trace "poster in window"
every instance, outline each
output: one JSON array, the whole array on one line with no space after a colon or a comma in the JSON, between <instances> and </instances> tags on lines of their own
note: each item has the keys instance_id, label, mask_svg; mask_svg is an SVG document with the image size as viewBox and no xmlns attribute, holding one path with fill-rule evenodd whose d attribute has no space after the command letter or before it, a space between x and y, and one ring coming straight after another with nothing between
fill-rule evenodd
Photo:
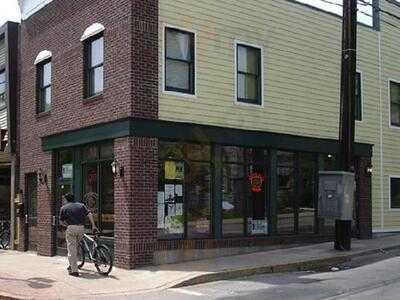
<instances>
[{"instance_id":1,"label":"poster in window","mask_svg":"<svg viewBox=\"0 0 400 300\"><path fill-rule=\"evenodd\" d=\"M183 180L184 176L184 166L183 162L169 161L164 162L165 178L167 180Z\"/></svg>"},{"instance_id":2,"label":"poster in window","mask_svg":"<svg viewBox=\"0 0 400 300\"><path fill-rule=\"evenodd\" d=\"M267 219L255 219L249 218L248 220L248 224L249 234L256 235L260 235L260 234L264 235L268 234L268 223Z\"/></svg>"},{"instance_id":3,"label":"poster in window","mask_svg":"<svg viewBox=\"0 0 400 300\"><path fill-rule=\"evenodd\" d=\"M165 225L165 205L163 204L158 204L158 219L157 226L159 229L163 229Z\"/></svg>"},{"instance_id":4,"label":"poster in window","mask_svg":"<svg viewBox=\"0 0 400 300\"><path fill-rule=\"evenodd\" d=\"M165 194L165 202L167 203L171 203L175 202L175 185L171 184L165 184L164 188Z\"/></svg>"},{"instance_id":5,"label":"poster in window","mask_svg":"<svg viewBox=\"0 0 400 300\"><path fill-rule=\"evenodd\" d=\"M72 179L73 173L73 165L71 164L65 164L63 165L62 166L62 179Z\"/></svg>"},{"instance_id":6,"label":"poster in window","mask_svg":"<svg viewBox=\"0 0 400 300\"><path fill-rule=\"evenodd\" d=\"M175 193L177 196L178 197L182 197L183 195L183 186L181 185L175 185Z\"/></svg>"},{"instance_id":7,"label":"poster in window","mask_svg":"<svg viewBox=\"0 0 400 300\"><path fill-rule=\"evenodd\" d=\"M157 195L157 203L160 204L164 204L165 200L165 194L166 193L162 192L159 191Z\"/></svg>"}]
</instances>

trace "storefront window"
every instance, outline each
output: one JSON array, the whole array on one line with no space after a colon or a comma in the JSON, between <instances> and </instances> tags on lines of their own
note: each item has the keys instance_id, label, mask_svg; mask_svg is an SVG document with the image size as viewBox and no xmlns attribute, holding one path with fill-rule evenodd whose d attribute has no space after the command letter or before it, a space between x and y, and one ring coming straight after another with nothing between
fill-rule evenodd
<instances>
[{"instance_id":1,"label":"storefront window","mask_svg":"<svg viewBox=\"0 0 400 300\"><path fill-rule=\"evenodd\" d=\"M222 172L223 178L222 213L223 218L222 223L222 230L223 236L238 236L246 234L251 235L261 234L263 235L268 233L267 227L266 202L266 171L265 167L266 163L267 153L264 149L259 149L235 147L223 147L223 168Z\"/></svg>"},{"instance_id":2,"label":"storefront window","mask_svg":"<svg viewBox=\"0 0 400 300\"><path fill-rule=\"evenodd\" d=\"M285 152L279 151L277 156L278 164L277 170L278 176L278 188L277 199L278 203L277 220L277 229L279 234L286 234L294 232L295 217L294 210L294 192L295 184L294 167L295 157L294 153L289 152Z\"/></svg>"},{"instance_id":3,"label":"storefront window","mask_svg":"<svg viewBox=\"0 0 400 300\"><path fill-rule=\"evenodd\" d=\"M187 217L188 226L187 229L189 238L206 237L210 235L211 221L211 167L210 163L194 162L189 162L188 166L187 203L188 212Z\"/></svg>"},{"instance_id":4,"label":"storefront window","mask_svg":"<svg viewBox=\"0 0 400 300\"><path fill-rule=\"evenodd\" d=\"M302 233L314 233L315 212L314 182L315 168L316 166L315 161L315 157L313 154L309 154L299 153L299 172L297 198L298 196L299 232Z\"/></svg>"},{"instance_id":5,"label":"storefront window","mask_svg":"<svg viewBox=\"0 0 400 300\"><path fill-rule=\"evenodd\" d=\"M223 174L222 195L222 232L224 236L243 235L245 231L245 189L245 176L244 165L228 163L224 163L222 173Z\"/></svg>"},{"instance_id":6,"label":"storefront window","mask_svg":"<svg viewBox=\"0 0 400 300\"><path fill-rule=\"evenodd\" d=\"M63 196L68 193L73 193L73 151L69 150L63 150L58 153L57 158L57 190L56 215L59 216L59 211L62 205L64 205L63 200ZM66 245L64 229L62 226L58 226L57 233L57 247L60 248L65 249Z\"/></svg>"},{"instance_id":7,"label":"storefront window","mask_svg":"<svg viewBox=\"0 0 400 300\"><path fill-rule=\"evenodd\" d=\"M101 231L103 236L108 237L114 237L114 178L111 166L114 154L112 141L107 143L89 145L82 148L82 158L83 162L82 166L83 186L83 201L91 212L93 213L95 221ZM90 230L89 222L87 222L87 229Z\"/></svg>"},{"instance_id":8,"label":"storefront window","mask_svg":"<svg viewBox=\"0 0 400 300\"><path fill-rule=\"evenodd\" d=\"M157 201L158 213L158 237L171 239L184 237L193 238L209 237L211 232L211 186L212 182L211 178L212 174L211 165L211 147L208 145L190 144L186 144L170 142L159 142L159 155L160 159L159 168L159 184Z\"/></svg>"}]
</instances>

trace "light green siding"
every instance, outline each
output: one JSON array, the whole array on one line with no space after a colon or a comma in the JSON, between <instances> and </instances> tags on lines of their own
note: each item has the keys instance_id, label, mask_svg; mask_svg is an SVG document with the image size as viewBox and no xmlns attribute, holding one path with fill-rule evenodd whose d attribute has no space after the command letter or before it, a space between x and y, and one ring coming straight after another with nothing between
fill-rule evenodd
<instances>
[{"instance_id":1,"label":"light green siding","mask_svg":"<svg viewBox=\"0 0 400 300\"><path fill-rule=\"evenodd\" d=\"M341 19L331 15L291 1L255 0L242 1L234 0L160 0L160 19L159 23L160 43L160 94L159 115L160 119L284 133L325 138L338 138L339 122L341 39ZM379 33L371 28L359 25L358 34L358 54L357 69L362 72L363 121L356 124L356 141L374 144L373 164L374 168L372 195L373 203L373 228L381 228L382 203L384 203L384 227L400 227L400 212L388 211L388 185L387 174L400 174L400 130L389 129L388 124L387 76L400 80L400 69L397 65L400 42L400 32L383 24L382 39L383 81L380 87ZM179 96L163 92L163 28L168 25L196 32L196 96L191 97ZM264 91L264 102L262 107L238 105L234 100L235 86L234 46L235 40L263 47ZM383 188L381 190L381 149L380 145L381 129L381 102L382 101L384 157ZM400 16L400 8L395 11ZM383 190L383 201L380 195Z\"/></svg>"},{"instance_id":2,"label":"light green siding","mask_svg":"<svg viewBox=\"0 0 400 300\"><path fill-rule=\"evenodd\" d=\"M400 227L400 210L390 210L390 187L389 175L400 175L400 128L394 128L390 126L390 107L389 80L400 81L400 67L399 63L400 43L400 29L394 27L382 21L381 28L381 50L382 80L381 84L382 90L382 129L383 135L382 139L383 143L382 149L383 153L382 191L383 197L380 204L383 212L383 228L387 229L398 230ZM385 1L381 1L382 8L395 14L400 16L400 7ZM383 21L387 21L400 27L400 22L392 17L382 14L381 17Z\"/></svg>"}]
</instances>

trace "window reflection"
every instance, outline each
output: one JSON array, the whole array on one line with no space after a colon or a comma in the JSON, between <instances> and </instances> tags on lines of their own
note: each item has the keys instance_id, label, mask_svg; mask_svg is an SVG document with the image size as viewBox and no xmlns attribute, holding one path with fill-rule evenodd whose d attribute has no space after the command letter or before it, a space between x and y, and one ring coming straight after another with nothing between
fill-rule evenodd
<instances>
[{"instance_id":1,"label":"window reflection","mask_svg":"<svg viewBox=\"0 0 400 300\"><path fill-rule=\"evenodd\" d=\"M244 235L244 208L245 186L245 174L243 165L235 164L224 164L222 172L223 176L222 195L222 214L223 218L222 223L222 231L224 236L239 235Z\"/></svg>"},{"instance_id":2,"label":"window reflection","mask_svg":"<svg viewBox=\"0 0 400 300\"><path fill-rule=\"evenodd\" d=\"M278 167L277 166L278 180L278 189L277 198L278 202L277 221L277 229L279 234L294 233L294 216L294 179L294 153L280 151L277 155Z\"/></svg>"},{"instance_id":3,"label":"window reflection","mask_svg":"<svg viewBox=\"0 0 400 300\"><path fill-rule=\"evenodd\" d=\"M312 154L299 153L299 178L297 196L298 194L299 233L313 233L314 231L315 212L314 193L314 188L315 156Z\"/></svg>"}]
</instances>

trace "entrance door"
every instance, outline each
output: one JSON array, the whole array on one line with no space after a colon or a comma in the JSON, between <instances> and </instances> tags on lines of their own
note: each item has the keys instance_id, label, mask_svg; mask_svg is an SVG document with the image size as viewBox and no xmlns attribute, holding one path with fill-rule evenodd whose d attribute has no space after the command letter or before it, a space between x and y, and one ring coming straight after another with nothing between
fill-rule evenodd
<instances>
[{"instance_id":1,"label":"entrance door","mask_svg":"<svg viewBox=\"0 0 400 300\"><path fill-rule=\"evenodd\" d=\"M66 248L65 231L65 227L60 225L59 216L60 210L63 204L63 196L68 193L73 193L73 152L70 150L65 150L59 152L57 156L56 191L55 195L54 210L55 214L53 217L53 221L54 231L56 243L56 251L58 255L65 255L67 252Z\"/></svg>"},{"instance_id":2,"label":"entrance door","mask_svg":"<svg viewBox=\"0 0 400 300\"><path fill-rule=\"evenodd\" d=\"M37 177L36 173L31 173L26 175L25 180L26 188L25 211L25 244L27 249L31 251L36 251L37 245Z\"/></svg>"},{"instance_id":3,"label":"entrance door","mask_svg":"<svg viewBox=\"0 0 400 300\"><path fill-rule=\"evenodd\" d=\"M111 163L113 161L102 161L100 162L87 163L83 165L83 201L94 216L96 224L101 231L103 237L114 238L114 177L112 172ZM87 221L87 230L90 231L89 221Z\"/></svg>"}]
</instances>

